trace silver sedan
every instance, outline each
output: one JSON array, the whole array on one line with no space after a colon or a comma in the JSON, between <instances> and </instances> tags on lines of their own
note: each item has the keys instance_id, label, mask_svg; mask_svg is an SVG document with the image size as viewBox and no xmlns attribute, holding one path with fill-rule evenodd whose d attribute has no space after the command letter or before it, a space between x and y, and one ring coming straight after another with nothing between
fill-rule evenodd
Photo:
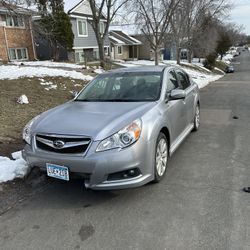
<instances>
[{"instance_id":1,"label":"silver sedan","mask_svg":"<svg viewBox=\"0 0 250 250\"><path fill-rule=\"evenodd\" d=\"M159 182L164 176L169 158L192 130L198 130L200 123L200 100L198 87L182 69L175 67L139 67L137 68L121 69L101 74L92 81L79 93L75 99L44 113L30 121L24 128L23 137L26 145L23 151L23 156L31 167L35 166L46 172L48 176L68 181L75 175L83 179L86 187L93 189L117 189L137 187L152 181Z\"/></svg>"}]
</instances>

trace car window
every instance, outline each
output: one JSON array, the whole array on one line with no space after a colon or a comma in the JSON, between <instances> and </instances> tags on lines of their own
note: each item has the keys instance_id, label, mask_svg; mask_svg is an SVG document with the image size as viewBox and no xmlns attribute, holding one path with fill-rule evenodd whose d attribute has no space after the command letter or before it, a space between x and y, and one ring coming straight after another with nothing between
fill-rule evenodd
<instances>
[{"instance_id":1,"label":"car window","mask_svg":"<svg viewBox=\"0 0 250 250\"><path fill-rule=\"evenodd\" d=\"M189 78L187 74L181 71L177 71L178 78L181 86L181 88L185 90L186 89L190 86L190 83Z\"/></svg>"},{"instance_id":2,"label":"car window","mask_svg":"<svg viewBox=\"0 0 250 250\"><path fill-rule=\"evenodd\" d=\"M167 89L167 93L168 93L175 89L179 87L177 77L174 71L170 71L168 75Z\"/></svg>"}]
</instances>

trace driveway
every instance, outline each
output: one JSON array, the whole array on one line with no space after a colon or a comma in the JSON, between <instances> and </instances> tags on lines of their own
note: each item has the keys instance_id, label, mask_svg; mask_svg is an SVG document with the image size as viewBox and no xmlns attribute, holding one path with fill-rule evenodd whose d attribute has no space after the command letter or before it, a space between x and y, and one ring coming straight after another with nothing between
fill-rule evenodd
<instances>
[{"instance_id":1,"label":"driveway","mask_svg":"<svg viewBox=\"0 0 250 250\"><path fill-rule=\"evenodd\" d=\"M250 52L245 52L237 59L236 70L235 74L228 75L202 90L202 126L198 133L192 133L172 157L164 180L159 184L150 184L140 188L131 190L98 192L85 190L82 181L73 180L69 183L55 180L50 181L46 187L34 193L26 199L0 216L0 240L2 249L26 249L61 249L144 249L148 250L199 249L250 249L250 195L241 191L244 186L250 186L250 148L249 144L250 138Z\"/></svg>"}]
</instances>

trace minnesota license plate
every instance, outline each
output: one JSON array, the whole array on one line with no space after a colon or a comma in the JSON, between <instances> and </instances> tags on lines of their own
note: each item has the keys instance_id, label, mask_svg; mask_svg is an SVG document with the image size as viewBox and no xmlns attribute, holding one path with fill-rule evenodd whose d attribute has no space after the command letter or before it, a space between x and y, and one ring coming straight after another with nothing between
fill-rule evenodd
<instances>
[{"instance_id":1,"label":"minnesota license plate","mask_svg":"<svg viewBox=\"0 0 250 250\"><path fill-rule=\"evenodd\" d=\"M63 166L61 166L53 164L48 163L46 164L47 170L47 174L50 178L51 177L67 181L69 181L69 171L67 167Z\"/></svg>"}]
</instances>

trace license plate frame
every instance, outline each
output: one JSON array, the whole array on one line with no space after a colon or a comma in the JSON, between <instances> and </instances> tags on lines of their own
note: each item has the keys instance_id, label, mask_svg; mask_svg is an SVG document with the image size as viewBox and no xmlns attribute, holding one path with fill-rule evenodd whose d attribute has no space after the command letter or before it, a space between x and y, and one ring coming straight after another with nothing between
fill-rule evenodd
<instances>
[{"instance_id":1,"label":"license plate frame","mask_svg":"<svg viewBox=\"0 0 250 250\"><path fill-rule=\"evenodd\" d=\"M47 175L50 177L66 181L69 181L69 169L68 167L55 164L50 163L46 163Z\"/></svg>"}]
</instances>

